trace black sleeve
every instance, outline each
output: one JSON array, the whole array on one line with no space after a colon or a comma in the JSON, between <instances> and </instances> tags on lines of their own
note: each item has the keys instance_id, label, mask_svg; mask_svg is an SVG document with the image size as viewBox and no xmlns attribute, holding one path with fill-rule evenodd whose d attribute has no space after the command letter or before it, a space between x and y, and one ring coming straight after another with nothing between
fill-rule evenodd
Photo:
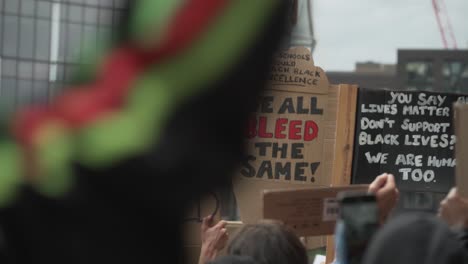
<instances>
[{"instance_id":1,"label":"black sleeve","mask_svg":"<svg viewBox=\"0 0 468 264\"><path fill-rule=\"evenodd\" d=\"M461 233L460 231L459 237L463 244L466 250L468 251L468 229L464 229Z\"/></svg>"}]
</instances>

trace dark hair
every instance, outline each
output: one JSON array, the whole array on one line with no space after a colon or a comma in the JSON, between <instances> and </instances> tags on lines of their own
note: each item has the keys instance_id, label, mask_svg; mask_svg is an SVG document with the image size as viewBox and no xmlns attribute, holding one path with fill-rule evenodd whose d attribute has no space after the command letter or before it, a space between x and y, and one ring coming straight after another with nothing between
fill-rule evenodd
<instances>
[{"instance_id":1,"label":"dark hair","mask_svg":"<svg viewBox=\"0 0 468 264\"><path fill-rule=\"evenodd\" d=\"M362 263L368 264L372 264L376 263L383 264L397 263L402 264L410 263L433 264L437 264L441 263L448 264L468 263L468 256L461 242L447 225L432 215L419 213L412 213L408 214L403 214L392 219L375 235L366 251L364 259Z\"/></svg>"},{"instance_id":2,"label":"dark hair","mask_svg":"<svg viewBox=\"0 0 468 264\"><path fill-rule=\"evenodd\" d=\"M259 264L250 257L246 256L222 256L224 257L220 257L211 262L208 263L210 264Z\"/></svg>"},{"instance_id":3,"label":"dark hair","mask_svg":"<svg viewBox=\"0 0 468 264\"><path fill-rule=\"evenodd\" d=\"M244 226L237 234L228 246L228 254L232 255L249 256L253 258L259 264L308 264L308 259L306 249L294 232L279 222L269 221L263 221L263 222L256 224Z\"/></svg>"}]
</instances>

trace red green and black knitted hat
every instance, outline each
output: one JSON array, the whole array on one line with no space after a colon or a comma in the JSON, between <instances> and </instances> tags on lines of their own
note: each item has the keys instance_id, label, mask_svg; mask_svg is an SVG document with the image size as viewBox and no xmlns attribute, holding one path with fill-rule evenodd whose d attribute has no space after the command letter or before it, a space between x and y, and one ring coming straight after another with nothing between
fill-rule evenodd
<instances>
[{"instance_id":1,"label":"red green and black knitted hat","mask_svg":"<svg viewBox=\"0 0 468 264\"><path fill-rule=\"evenodd\" d=\"M85 71L92 73L90 81L67 89L49 105L32 107L19 111L11 120L11 138L0 140L0 208L7 206L15 199L20 185L30 185L43 195L57 197L67 192L73 185L75 174L71 163L78 163L93 169L105 168L120 160L142 153L161 143L163 131L167 128L167 121L178 109L192 98L218 86L209 85L222 80L227 73L231 72L248 50L252 48L280 5L280 0L257 0L253 1L237 0L140 0L135 2L128 23L128 36L98 58L93 66Z\"/></svg>"}]
</instances>

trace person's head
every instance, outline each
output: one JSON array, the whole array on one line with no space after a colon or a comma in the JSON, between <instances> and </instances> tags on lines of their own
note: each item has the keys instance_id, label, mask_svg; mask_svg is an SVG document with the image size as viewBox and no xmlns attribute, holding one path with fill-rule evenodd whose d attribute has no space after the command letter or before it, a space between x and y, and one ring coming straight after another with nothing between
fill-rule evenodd
<instances>
[{"instance_id":1,"label":"person's head","mask_svg":"<svg viewBox=\"0 0 468 264\"><path fill-rule=\"evenodd\" d=\"M367 248L363 262L365 264L386 264L395 263L404 264L408 263L435 264L467 263L468 259L461 242L447 225L431 215L423 214L404 214L391 219L383 227L375 236Z\"/></svg>"},{"instance_id":2,"label":"person's head","mask_svg":"<svg viewBox=\"0 0 468 264\"><path fill-rule=\"evenodd\" d=\"M308 264L308 259L306 249L297 236L290 229L278 222L270 221L263 221L263 222L256 224L244 226L233 239L228 246L228 254L242 256L250 256L259 264Z\"/></svg>"},{"instance_id":3,"label":"person's head","mask_svg":"<svg viewBox=\"0 0 468 264\"><path fill-rule=\"evenodd\" d=\"M208 263L209 264L259 264L250 257L246 256L222 256L224 257L220 257Z\"/></svg>"}]
</instances>

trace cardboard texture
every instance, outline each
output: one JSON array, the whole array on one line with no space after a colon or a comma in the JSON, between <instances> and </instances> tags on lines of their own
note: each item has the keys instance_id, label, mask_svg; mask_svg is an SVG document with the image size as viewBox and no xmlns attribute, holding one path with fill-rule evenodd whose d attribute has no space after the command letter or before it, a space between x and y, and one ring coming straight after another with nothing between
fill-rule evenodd
<instances>
[{"instance_id":1,"label":"cardboard texture","mask_svg":"<svg viewBox=\"0 0 468 264\"><path fill-rule=\"evenodd\" d=\"M347 148L343 153L352 152L352 140L342 140L337 146L337 126L338 106L347 100L349 108L355 107L356 100L348 99L352 94L344 92L351 86L347 85L338 86L329 84L327 77L322 69L314 65L308 50L302 47L293 49L279 54L272 68L270 79L270 86L261 99L256 113L247 134L247 144L249 148L250 159L243 164L233 184L241 219L245 223L254 223L262 218L262 191L266 189L297 189L315 187L324 187L332 185L334 177L341 177L346 175L333 176L335 152ZM321 236L307 237L307 249L313 249L326 246L326 237ZM304 130L306 121L313 121L317 126L318 132L314 140L306 140ZM299 126L302 139L296 140L290 137ZM340 167L342 172L347 170L352 159L352 153L341 160L351 157L344 166ZM302 74L309 79L300 85L295 82L303 79L294 79ZM285 155L280 150L284 145L288 144ZM272 133L271 138L264 138L267 133ZM344 183L340 180L339 185L349 184L350 181ZM291 165L290 175L283 171L288 170ZM311 132L309 123L307 132ZM302 142L303 145L291 145ZM295 157L293 154L292 148L295 148ZM260 150L266 150L261 156ZM272 147L267 147L270 142ZM261 136L257 135L261 131Z\"/></svg>"},{"instance_id":2,"label":"cardboard texture","mask_svg":"<svg viewBox=\"0 0 468 264\"><path fill-rule=\"evenodd\" d=\"M468 137L468 104L454 103L455 115L455 127L457 140L455 149L456 151L456 185L459 193L463 198L468 198Z\"/></svg>"},{"instance_id":3,"label":"cardboard texture","mask_svg":"<svg viewBox=\"0 0 468 264\"><path fill-rule=\"evenodd\" d=\"M319 67L314 66L311 53L306 47L298 47L277 53L272 67L269 81L270 81L269 85L271 89L289 92L301 92L308 93L312 92L319 94L324 94L328 93L328 80L323 70Z\"/></svg>"},{"instance_id":4,"label":"cardboard texture","mask_svg":"<svg viewBox=\"0 0 468 264\"><path fill-rule=\"evenodd\" d=\"M266 189L297 189L324 186L330 186L332 182L332 173L335 148L337 114L339 87L330 84L323 70L319 67L315 67L309 49L301 47L278 53L271 70L269 87L260 99L257 112L252 114L247 131L246 140L250 160L246 161L240 169L234 180L233 187L242 222L247 224L256 222L262 218L262 191ZM195 252L200 249L200 223L188 222L186 226L185 244L192 257L186 263L196 263L198 256ZM307 241L307 248L311 249L325 246L326 237L309 237ZM239 224L229 228L230 238L234 236L234 230L238 229L243 225ZM204 206L209 209L202 215L209 214L212 207Z\"/></svg>"},{"instance_id":5,"label":"cardboard texture","mask_svg":"<svg viewBox=\"0 0 468 264\"><path fill-rule=\"evenodd\" d=\"M336 219L338 212L337 196L339 192L346 191L367 191L369 185L350 185L348 186L318 188L279 190L265 190L263 194L263 218L268 219L280 220L286 225L290 227L300 236L310 236L329 235L334 233Z\"/></svg>"},{"instance_id":6,"label":"cardboard texture","mask_svg":"<svg viewBox=\"0 0 468 264\"><path fill-rule=\"evenodd\" d=\"M337 113L336 127L335 128L336 133L333 164L331 177L333 186L348 185L351 181L354 143L355 130L358 87L357 85L340 84L339 86L337 100L337 106L330 109L336 109ZM326 251L326 263L331 263L335 257L335 243L333 235L327 236Z\"/></svg>"},{"instance_id":7,"label":"cardboard texture","mask_svg":"<svg viewBox=\"0 0 468 264\"><path fill-rule=\"evenodd\" d=\"M327 95L314 95L302 93L290 93L269 90L265 93L261 100L267 100L271 107L266 107L256 116L252 118L248 136L254 140L248 140L248 152L251 156L247 166L241 170L243 176L261 180L289 182L293 181L300 184L310 182L320 184L321 177L315 178L315 174L320 175L322 171L320 164L322 153L316 150L323 148L324 135L320 132L324 125L323 112L327 104Z\"/></svg>"},{"instance_id":8,"label":"cardboard texture","mask_svg":"<svg viewBox=\"0 0 468 264\"><path fill-rule=\"evenodd\" d=\"M233 187L242 221L227 226L231 239L243 224L255 223L263 217L263 190L287 189L297 190L336 185L346 185L350 183L350 166L352 158L356 96L357 87L348 85L330 85L324 71L314 65L310 52L307 48L300 47L278 53L269 77L269 87L260 98L256 113L252 113L246 135L246 142L249 154L233 181ZM186 263L197 263L200 249L200 223L188 222L185 229L185 247L191 256ZM318 235L332 234L332 222L320 225L326 229L315 228L299 232L303 236L312 235L306 238L308 250L325 246L327 237ZM202 216L210 214L214 205L204 203ZM338 167L333 166L337 156L342 165ZM328 248L333 249L333 239L329 237ZM320 196L328 193L322 191L316 194ZM197 213L194 208L189 214Z\"/></svg>"},{"instance_id":9,"label":"cardboard texture","mask_svg":"<svg viewBox=\"0 0 468 264\"><path fill-rule=\"evenodd\" d=\"M330 85L326 76L322 69L314 66L309 49L301 47L278 53L270 74L270 86L260 98L257 112L252 114L246 136L248 151L247 159L242 165L234 182L234 189L240 213L241 219L244 223L256 223L262 216L261 209L262 191L266 189L303 188L309 188L315 186L329 186L331 182L332 163L334 156L334 142L336 134L336 110L330 109L336 107L337 100L336 96L337 88Z\"/></svg>"},{"instance_id":10,"label":"cardboard texture","mask_svg":"<svg viewBox=\"0 0 468 264\"><path fill-rule=\"evenodd\" d=\"M351 183L353 154L356 119L356 106L358 89L358 85L352 85L340 84L338 100L339 100L338 106L334 109L337 109L336 134L334 165L332 171L332 185L336 186L347 185Z\"/></svg>"}]
</instances>

